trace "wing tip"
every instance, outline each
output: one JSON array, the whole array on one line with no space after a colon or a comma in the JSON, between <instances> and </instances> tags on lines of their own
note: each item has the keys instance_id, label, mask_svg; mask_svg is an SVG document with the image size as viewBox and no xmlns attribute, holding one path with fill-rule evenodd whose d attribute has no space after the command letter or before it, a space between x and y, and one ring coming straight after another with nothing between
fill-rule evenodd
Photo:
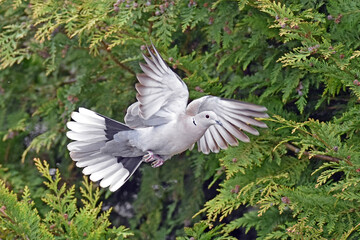
<instances>
[{"instance_id":1,"label":"wing tip","mask_svg":"<svg viewBox=\"0 0 360 240\"><path fill-rule=\"evenodd\" d=\"M255 129L256 130L250 133L251 134L255 136L259 136L260 135L259 131Z\"/></svg>"},{"instance_id":2,"label":"wing tip","mask_svg":"<svg viewBox=\"0 0 360 240\"><path fill-rule=\"evenodd\" d=\"M253 125L261 128L268 128L268 125L265 123L258 120L257 119L258 123L257 125Z\"/></svg>"}]
</instances>

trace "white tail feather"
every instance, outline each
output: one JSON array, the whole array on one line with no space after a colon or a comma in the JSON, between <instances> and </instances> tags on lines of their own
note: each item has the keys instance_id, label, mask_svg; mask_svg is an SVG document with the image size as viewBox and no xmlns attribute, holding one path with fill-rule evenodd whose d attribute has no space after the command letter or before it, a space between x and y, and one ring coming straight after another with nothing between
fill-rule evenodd
<instances>
[{"instance_id":1,"label":"white tail feather","mask_svg":"<svg viewBox=\"0 0 360 240\"><path fill-rule=\"evenodd\" d=\"M104 120L104 118L96 114L95 112L85 108L81 107L79 109L79 113L99 120L102 121Z\"/></svg>"},{"instance_id":2,"label":"white tail feather","mask_svg":"<svg viewBox=\"0 0 360 240\"><path fill-rule=\"evenodd\" d=\"M103 130L105 129L105 125L102 126L98 125L93 125L80 123L71 121L72 122L67 122L67 124L66 124L69 129L76 132L83 132L97 130Z\"/></svg>"},{"instance_id":3,"label":"white tail feather","mask_svg":"<svg viewBox=\"0 0 360 240\"><path fill-rule=\"evenodd\" d=\"M94 153L93 152L91 153L87 152L83 152L75 154L71 154L72 159L75 161L85 161L99 158L105 155L103 154L98 151Z\"/></svg>"},{"instance_id":4,"label":"white tail feather","mask_svg":"<svg viewBox=\"0 0 360 240\"><path fill-rule=\"evenodd\" d=\"M102 156L97 158L86 160L81 161L77 161L76 166L81 168L94 165L98 163L105 162L113 159L113 157L105 155Z\"/></svg>"},{"instance_id":5,"label":"white tail feather","mask_svg":"<svg viewBox=\"0 0 360 240\"><path fill-rule=\"evenodd\" d=\"M105 124L105 119L103 118L101 119L90 116L76 112L73 112L71 115L72 119L76 121L77 122L86 124L95 125L104 126Z\"/></svg>"},{"instance_id":6,"label":"white tail feather","mask_svg":"<svg viewBox=\"0 0 360 240\"><path fill-rule=\"evenodd\" d=\"M134 164L141 163L141 157L132 159L136 163L129 163L127 170L121 161L128 161L121 158L118 158L110 152L106 151L105 147L114 146L118 149L122 147L121 143L117 142L113 139L115 134L118 132L132 130L124 124L102 116L90 110L80 107L78 112L73 112L72 117L73 121L68 122L67 126L69 130L66 134L68 138L75 141L68 144L67 147L70 152L70 156L76 163L77 167L83 168L83 174L90 175L90 181L101 181L101 186L106 187L110 186L110 191L115 191L121 187L132 173L135 171L140 164L134 167ZM124 145L124 152L127 151Z\"/></svg>"},{"instance_id":7,"label":"white tail feather","mask_svg":"<svg viewBox=\"0 0 360 240\"><path fill-rule=\"evenodd\" d=\"M83 174L87 175L91 174L100 170L116 163L117 163L117 160L114 158L107 161L102 162L89 166L88 166L83 169Z\"/></svg>"},{"instance_id":8,"label":"white tail feather","mask_svg":"<svg viewBox=\"0 0 360 240\"><path fill-rule=\"evenodd\" d=\"M87 134L81 133L77 133L72 131L68 131L66 134L68 138L72 140L83 141L92 142L99 141L103 140L103 141L107 140L106 136L104 131L102 131L103 133L98 132L92 133L88 132Z\"/></svg>"},{"instance_id":9,"label":"white tail feather","mask_svg":"<svg viewBox=\"0 0 360 240\"><path fill-rule=\"evenodd\" d=\"M116 179L120 176L125 175L129 175L129 173L126 169L122 168L119 169L119 170L112 174L106 177L100 182L100 186L104 188L107 187L109 187L115 180Z\"/></svg>"},{"instance_id":10,"label":"white tail feather","mask_svg":"<svg viewBox=\"0 0 360 240\"><path fill-rule=\"evenodd\" d=\"M78 161L78 159L82 159L81 158L93 156L93 155L98 153L98 150L96 150L92 152L70 152L70 156L74 161Z\"/></svg>"},{"instance_id":11,"label":"white tail feather","mask_svg":"<svg viewBox=\"0 0 360 240\"><path fill-rule=\"evenodd\" d=\"M110 185L109 190L113 192L120 188L125 182L125 179L128 177L129 173L126 169L122 168L121 170L123 170L122 172L115 177Z\"/></svg>"},{"instance_id":12,"label":"white tail feather","mask_svg":"<svg viewBox=\"0 0 360 240\"><path fill-rule=\"evenodd\" d=\"M78 141L72 142L67 145L67 147L69 151L78 152L92 152L96 150L98 150L102 147L105 146L105 141L101 140L102 141L86 142Z\"/></svg>"},{"instance_id":13,"label":"white tail feather","mask_svg":"<svg viewBox=\"0 0 360 240\"><path fill-rule=\"evenodd\" d=\"M121 166L118 165L118 163L116 163L106 168L102 169L101 170L91 174L89 179L95 182L100 180L107 176L112 174L116 172Z\"/></svg>"}]
</instances>

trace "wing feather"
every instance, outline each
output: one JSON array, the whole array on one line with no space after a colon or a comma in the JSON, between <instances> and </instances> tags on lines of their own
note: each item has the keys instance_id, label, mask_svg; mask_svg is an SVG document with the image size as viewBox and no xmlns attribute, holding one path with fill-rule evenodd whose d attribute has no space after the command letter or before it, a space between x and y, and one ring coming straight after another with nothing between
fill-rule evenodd
<instances>
[{"instance_id":1,"label":"wing feather","mask_svg":"<svg viewBox=\"0 0 360 240\"><path fill-rule=\"evenodd\" d=\"M250 103L243 102L231 99L218 98L216 101L218 102L221 101L221 105L227 107L240 110L250 110L259 112L263 112L267 111L267 109L266 107Z\"/></svg>"},{"instance_id":2,"label":"wing feather","mask_svg":"<svg viewBox=\"0 0 360 240\"><path fill-rule=\"evenodd\" d=\"M236 126L242 130L246 131L254 135L259 135L259 134L258 130L255 129L245 123L241 121L236 118L233 118L228 115L225 112L222 116L225 120Z\"/></svg>"},{"instance_id":3,"label":"wing feather","mask_svg":"<svg viewBox=\"0 0 360 240\"><path fill-rule=\"evenodd\" d=\"M217 145L218 146L222 149L227 149L227 144L223 137L221 136L219 132L216 128L216 125L214 125L209 128L211 134Z\"/></svg>"},{"instance_id":4,"label":"wing feather","mask_svg":"<svg viewBox=\"0 0 360 240\"><path fill-rule=\"evenodd\" d=\"M146 56L143 53L142 55L144 59L148 65L158 76L163 76L161 75L165 72L163 71L161 71L161 69L157 67L155 63Z\"/></svg>"},{"instance_id":5,"label":"wing feather","mask_svg":"<svg viewBox=\"0 0 360 240\"><path fill-rule=\"evenodd\" d=\"M125 121L127 125L133 128L155 126L166 123L177 118L178 115L185 112L189 94L186 84L169 68L156 49L152 44L152 49L148 49L149 57L143 55L144 59L146 63L139 63L143 73L136 75L139 82L136 86L138 102L130 106L125 117Z\"/></svg>"},{"instance_id":6,"label":"wing feather","mask_svg":"<svg viewBox=\"0 0 360 240\"><path fill-rule=\"evenodd\" d=\"M244 142L250 142L250 140L248 136L243 133L236 127L227 121L222 117L219 117L221 122L222 123L224 128L227 130L234 136L238 139Z\"/></svg>"},{"instance_id":7,"label":"wing feather","mask_svg":"<svg viewBox=\"0 0 360 240\"><path fill-rule=\"evenodd\" d=\"M141 116L144 120L148 120L148 118L151 122L151 116L152 116L161 109L161 104L166 97L162 97L154 99L148 98L147 98L144 96L137 95L137 97L139 100L140 105L139 106L139 116ZM140 104L147 101L145 100L150 100L151 99L153 104Z\"/></svg>"},{"instance_id":8,"label":"wing feather","mask_svg":"<svg viewBox=\"0 0 360 240\"><path fill-rule=\"evenodd\" d=\"M156 101L154 100L163 102L167 96L168 95L165 95L160 92L156 93L147 95L140 95L139 92L136 96L137 100L141 103L152 102Z\"/></svg>"},{"instance_id":9,"label":"wing feather","mask_svg":"<svg viewBox=\"0 0 360 240\"><path fill-rule=\"evenodd\" d=\"M202 139L201 137L198 144L198 148L200 152L201 151L205 154L209 154L210 152L209 148L206 141L205 137L203 135Z\"/></svg>"},{"instance_id":10,"label":"wing feather","mask_svg":"<svg viewBox=\"0 0 360 240\"><path fill-rule=\"evenodd\" d=\"M250 124L255 126L263 128L267 128L267 125L264 123L260 121L254 119L248 116L241 115L241 113L236 114L231 112L227 111L226 114L228 116L232 118L232 119L236 119L246 124Z\"/></svg>"},{"instance_id":11,"label":"wing feather","mask_svg":"<svg viewBox=\"0 0 360 240\"><path fill-rule=\"evenodd\" d=\"M243 142L249 142L250 140L248 136L243 131L247 132L254 135L259 135L259 131L251 126L266 128L266 124L254 118L267 118L268 116L266 107L244 102L211 96L206 96L193 101L189 104L186 110L186 114L193 116L204 111L213 111L218 117L222 124L222 126L218 125L214 125L209 127L197 143L198 145L198 150L208 155L209 151L217 152L221 149L226 149L229 145L234 146L238 145L237 139Z\"/></svg>"},{"instance_id":12,"label":"wing feather","mask_svg":"<svg viewBox=\"0 0 360 240\"><path fill-rule=\"evenodd\" d=\"M152 45L152 46L157 57L154 56L150 50L150 53L153 59L156 59L162 68L166 71L168 68L168 67L165 63L162 58L153 44Z\"/></svg>"},{"instance_id":13,"label":"wing feather","mask_svg":"<svg viewBox=\"0 0 360 240\"><path fill-rule=\"evenodd\" d=\"M137 78L140 83L145 87L150 87L148 88L155 87L162 87L162 84L159 82L151 78L147 75L143 73L139 73L141 74L137 74Z\"/></svg>"},{"instance_id":14,"label":"wing feather","mask_svg":"<svg viewBox=\"0 0 360 240\"><path fill-rule=\"evenodd\" d=\"M241 115L253 117L260 118L268 118L269 116L268 114L263 112L259 112L247 110L241 110ZM233 113L238 114L239 112L240 111L232 108L229 108L225 107L226 110Z\"/></svg>"},{"instance_id":15,"label":"wing feather","mask_svg":"<svg viewBox=\"0 0 360 240\"><path fill-rule=\"evenodd\" d=\"M152 60L156 67L162 74L166 73L167 68L166 64L164 64L165 66L164 68L162 62L164 61L160 58L154 55L152 51L151 51L148 46L147 48L148 52L150 55ZM153 44L152 46L154 50L155 52L156 50Z\"/></svg>"},{"instance_id":16,"label":"wing feather","mask_svg":"<svg viewBox=\"0 0 360 240\"><path fill-rule=\"evenodd\" d=\"M150 88L143 85L139 83L138 82L135 86L135 87L137 91L140 95L148 95L160 93L164 90L163 89L160 85L160 87L152 87Z\"/></svg>"},{"instance_id":17,"label":"wing feather","mask_svg":"<svg viewBox=\"0 0 360 240\"><path fill-rule=\"evenodd\" d=\"M149 66L142 63L139 64L144 73L152 79L156 81L157 81L161 82L162 80L162 75L160 76L157 75Z\"/></svg>"},{"instance_id":18,"label":"wing feather","mask_svg":"<svg viewBox=\"0 0 360 240\"><path fill-rule=\"evenodd\" d=\"M209 149L213 152L218 152L219 150L219 148L214 140L212 135L210 131L206 131L204 137L205 135L205 139L208 144Z\"/></svg>"},{"instance_id":19,"label":"wing feather","mask_svg":"<svg viewBox=\"0 0 360 240\"><path fill-rule=\"evenodd\" d=\"M223 127L221 126L215 125L215 126L219 133L229 145L234 146L238 146L238 142L236 138Z\"/></svg>"}]
</instances>

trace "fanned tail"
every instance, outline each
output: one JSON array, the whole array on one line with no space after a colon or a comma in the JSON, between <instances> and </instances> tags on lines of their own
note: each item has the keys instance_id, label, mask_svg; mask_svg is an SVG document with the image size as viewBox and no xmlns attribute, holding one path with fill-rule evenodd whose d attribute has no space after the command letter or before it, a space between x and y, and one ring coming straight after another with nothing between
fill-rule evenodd
<instances>
[{"instance_id":1,"label":"fanned tail","mask_svg":"<svg viewBox=\"0 0 360 240\"><path fill-rule=\"evenodd\" d=\"M84 108L79 108L79 112L73 112L71 116L73 120L67 123L67 127L71 130L66 133L67 137L72 140L76 140L67 145L67 147L70 152L70 157L76 162L76 166L82 168L85 175L90 175L90 179L95 182L100 180L100 186L104 188L108 186L110 191L115 191L118 189L127 181L140 165L142 161L142 157L130 157L114 156L110 154L102 153L101 149L105 146L106 142L113 140L115 134L121 131L127 131L132 130L124 124Z\"/></svg>"}]
</instances>

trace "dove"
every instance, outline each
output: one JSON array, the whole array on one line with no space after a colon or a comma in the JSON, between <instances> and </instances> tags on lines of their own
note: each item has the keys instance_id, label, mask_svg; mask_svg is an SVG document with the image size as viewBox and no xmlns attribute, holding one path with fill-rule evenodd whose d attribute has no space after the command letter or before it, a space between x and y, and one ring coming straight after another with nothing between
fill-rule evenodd
<instances>
[{"instance_id":1,"label":"dove","mask_svg":"<svg viewBox=\"0 0 360 240\"><path fill-rule=\"evenodd\" d=\"M189 94L187 86L184 82L163 60L156 48L152 44L152 50L147 47L149 57L142 54L146 63L139 63L143 72L136 75L138 82L135 86L137 93L136 97L137 101L128 107L123 123L117 121L88 109L81 107L71 114L72 121L67 122L67 137L73 141L67 145L72 160L76 162L76 166L83 169L83 174L90 175L90 181L99 182L101 187L106 188L113 192L119 189L133 174L142 163L151 163L151 167L159 167L173 156L193 148L196 142L198 150L206 154L212 152L217 153L222 149L226 149L230 146L238 146L238 141L249 142L249 138L244 132L259 136L259 131L252 126L266 129L267 125L256 118L268 118L266 107L244 102L212 96L204 96L193 101L188 104Z\"/></svg>"}]
</instances>

